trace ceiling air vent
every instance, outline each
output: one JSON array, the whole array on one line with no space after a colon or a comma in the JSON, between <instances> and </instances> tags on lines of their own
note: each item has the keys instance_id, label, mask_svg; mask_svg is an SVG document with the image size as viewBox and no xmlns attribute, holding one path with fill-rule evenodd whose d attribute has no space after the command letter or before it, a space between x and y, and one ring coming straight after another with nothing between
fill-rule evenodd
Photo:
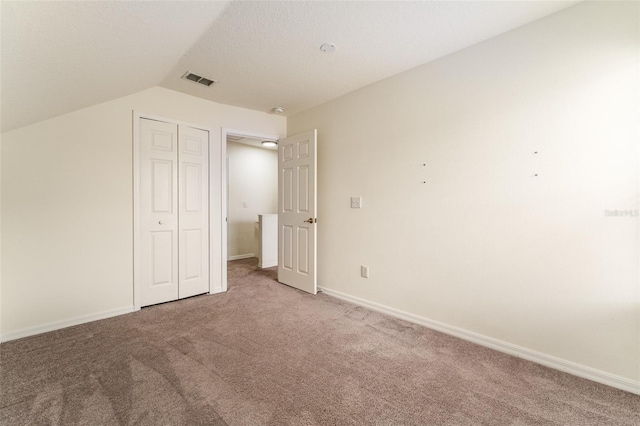
<instances>
[{"instance_id":1,"label":"ceiling air vent","mask_svg":"<svg viewBox=\"0 0 640 426\"><path fill-rule=\"evenodd\" d=\"M186 79L206 86L210 86L217 82L216 81L211 79L206 78L188 71L181 78Z\"/></svg>"}]
</instances>

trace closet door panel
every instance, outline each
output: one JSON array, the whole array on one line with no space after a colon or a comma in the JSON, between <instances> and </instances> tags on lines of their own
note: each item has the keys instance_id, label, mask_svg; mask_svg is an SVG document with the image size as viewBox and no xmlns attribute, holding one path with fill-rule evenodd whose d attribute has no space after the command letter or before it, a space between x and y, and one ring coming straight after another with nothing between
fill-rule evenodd
<instances>
[{"instance_id":1,"label":"closet door panel","mask_svg":"<svg viewBox=\"0 0 640 426\"><path fill-rule=\"evenodd\" d=\"M179 151L178 155L179 171L179 255L179 299L209 292L209 206L208 187L209 175L208 164L209 132L202 130L180 125L178 130L179 136Z\"/></svg>"},{"instance_id":2,"label":"closet door panel","mask_svg":"<svg viewBox=\"0 0 640 426\"><path fill-rule=\"evenodd\" d=\"M148 119L140 119L140 191L139 196L140 228L139 232L140 254L139 268L141 306L145 306L177 299L179 291L178 258L178 142L177 125Z\"/></svg>"}]
</instances>

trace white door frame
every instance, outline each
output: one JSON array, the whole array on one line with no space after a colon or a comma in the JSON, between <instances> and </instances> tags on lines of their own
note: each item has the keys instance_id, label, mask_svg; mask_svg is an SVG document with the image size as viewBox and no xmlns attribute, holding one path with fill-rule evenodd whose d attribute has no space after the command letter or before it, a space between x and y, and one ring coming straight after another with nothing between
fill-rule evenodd
<instances>
[{"instance_id":1,"label":"white door frame","mask_svg":"<svg viewBox=\"0 0 640 426\"><path fill-rule=\"evenodd\" d=\"M226 267L221 269L219 250L215 247L220 247L222 243L219 234L212 231L221 228L220 219L214 212L215 200L214 184L220 180L219 173L215 173L221 160L217 155L220 150L215 149L217 144L215 139L217 135L212 128L197 124L172 119L151 114L141 113L134 110L133 115L133 247L133 298L134 312L141 309L140 283L140 215L138 203L140 195L140 122L142 118L186 126L207 131L209 132L209 259L209 294L219 293L226 290ZM222 291L222 272L224 268L225 288ZM221 274L213 274L212 271L221 271Z\"/></svg>"},{"instance_id":2,"label":"white door frame","mask_svg":"<svg viewBox=\"0 0 640 426\"><path fill-rule=\"evenodd\" d=\"M273 140L277 140L282 137L271 134L256 133L248 131L231 129L227 128L222 128L221 135L220 151L221 157L218 163L221 167L221 211L222 225L221 234L222 240L219 246L222 250L220 258L221 262L222 277L221 281L222 287L222 291L227 291L228 285L227 278L228 242L227 238L228 210L227 202L228 198L227 163L227 135L246 137L256 139ZM212 248L217 249L213 245Z\"/></svg>"}]
</instances>

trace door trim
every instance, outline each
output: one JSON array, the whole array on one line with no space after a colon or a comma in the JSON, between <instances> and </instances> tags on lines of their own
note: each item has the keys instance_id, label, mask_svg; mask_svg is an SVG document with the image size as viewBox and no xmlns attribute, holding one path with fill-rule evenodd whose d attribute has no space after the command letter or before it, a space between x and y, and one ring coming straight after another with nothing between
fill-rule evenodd
<instances>
[{"instance_id":1,"label":"door trim","mask_svg":"<svg viewBox=\"0 0 640 426\"><path fill-rule=\"evenodd\" d=\"M220 213L221 221L221 244L217 247L212 246L212 251L222 249L218 258L221 260L221 283L222 291L227 291L228 286L227 279L228 243L227 227L228 219L228 177L227 172L228 168L227 157L227 135L269 140L279 140L281 136L227 128L221 128L220 154L221 156L218 163L221 168L221 179L220 183L221 205Z\"/></svg>"},{"instance_id":2,"label":"door trim","mask_svg":"<svg viewBox=\"0 0 640 426\"><path fill-rule=\"evenodd\" d=\"M221 245L221 241L212 230L220 228L219 223L215 223L216 215L212 214L214 202L214 196L215 168L216 164L215 159L215 134L213 129L206 126L139 112L132 110L133 127L132 144L133 163L132 167L133 189L132 193L133 215L133 311L141 310L140 280L140 237L139 233L140 227L140 213L138 203L140 195L140 119L147 119L191 127L209 132L209 156L208 160L209 172L209 274L209 294L220 293L222 274L211 274L217 269L214 255L215 247ZM219 272L222 269L220 263L217 263ZM226 277L226 267L224 273Z\"/></svg>"}]
</instances>

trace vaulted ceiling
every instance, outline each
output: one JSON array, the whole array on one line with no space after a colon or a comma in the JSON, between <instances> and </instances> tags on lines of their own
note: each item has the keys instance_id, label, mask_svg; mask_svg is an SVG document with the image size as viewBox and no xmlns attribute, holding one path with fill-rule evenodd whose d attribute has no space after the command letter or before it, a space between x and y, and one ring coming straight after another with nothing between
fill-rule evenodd
<instances>
[{"instance_id":1,"label":"vaulted ceiling","mask_svg":"<svg viewBox=\"0 0 640 426\"><path fill-rule=\"evenodd\" d=\"M482 41L573 5L577 1L410 1L402 2L380 1L345 2L335 1L112 1L96 2L74 1L1 1L1 37L0 76L2 132L156 86L160 86L217 102L268 112L276 106L284 106L286 115L307 109L372 83ZM187 70L218 82L209 87L182 79ZM324 43L333 43L338 47L334 53L323 53L319 47Z\"/></svg>"}]
</instances>

